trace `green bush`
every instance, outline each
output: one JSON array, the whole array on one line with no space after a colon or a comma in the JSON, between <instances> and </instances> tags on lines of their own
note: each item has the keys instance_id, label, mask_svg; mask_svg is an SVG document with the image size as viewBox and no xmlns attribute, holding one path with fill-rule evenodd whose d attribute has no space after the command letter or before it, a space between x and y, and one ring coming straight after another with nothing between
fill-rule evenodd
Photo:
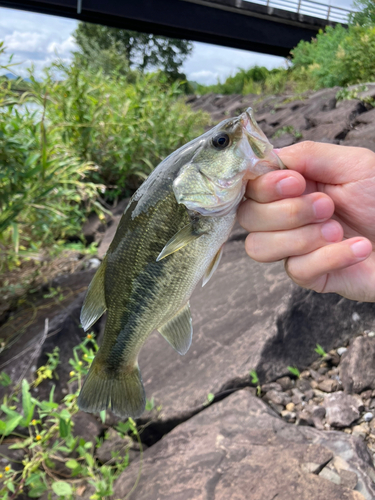
<instances>
[{"instance_id":1,"label":"green bush","mask_svg":"<svg viewBox=\"0 0 375 500\"><path fill-rule=\"evenodd\" d=\"M111 202L116 196L129 196L159 163L174 150L202 133L208 121L208 115L193 112L182 100L182 91L177 83L170 85L163 73L143 74L133 71L124 76L114 70L110 75L90 69L87 65L74 63L69 67L57 62L47 69L41 82L30 73L30 83L9 80L4 77L0 80L0 238L0 273L5 267L5 261L11 266L20 263L20 257L26 257L71 236L79 235L82 223L90 211L96 210L100 215L102 208L98 201L100 195ZM0 56L4 56L4 47L0 44ZM23 92L19 89L26 86L27 91Z\"/></svg>"},{"instance_id":2,"label":"green bush","mask_svg":"<svg viewBox=\"0 0 375 500\"><path fill-rule=\"evenodd\" d=\"M91 180L106 186L107 199L112 199L119 195L129 195L168 154L201 133L209 118L201 112L195 113L180 100L182 92L178 83L169 84L163 72L144 74L132 72L130 77L116 72L106 76L102 71L95 72L76 64L69 66L55 64L47 70L45 79L39 83L32 77L32 89L40 95L47 95L46 116L51 125L59 129L63 143L72 148L79 157L98 166L90 176Z\"/></svg>"},{"instance_id":3,"label":"green bush","mask_svg":"<svg viewBox=\"0 0 375 500\"><path fill-rule=\"evenodd\" d=\"M143 451L140 436L135 423L131 418L119 423L113 431L123 440L123 450L112 453L112 457L106 464L100 464L95 455L95 449L101 445L106 438L93 438L92 442L74 434L74 415L78 413L77 398L82 385L82 379L87 373L98 347L92 334L88 334L84 340L73 349L73 357L69 362L71 366L70 379L68 385L70 391L60 404L54 400L54 384L48 400L41 400L32 396L30 389L37 386L41 379L54 379L54 371L59 363L58 353L49 354L49 362L38 369L38 378L29 384L25 378L13 393L4 397L0 409L0 443L7 436L11 438L10 450L20 450L23 454L22 467L12 468L11 459L7 464L7 456L2 453L2 462L6 464L0 471L0 499L10 500L25 492L29 498L38 498L44 494L54 492L60 499L71 500L80 496L79 489L91 485L94 491L90 498L96 500L111 498L115 481L129 464L129 450L134 438L138 441L141 460ZM100 416L105 425L106 412L102 411ZM134 487L139 482L140 472L134 479ZM152 410L152 404L148 401L148 408ZM16 432L20 427L24 432Z\"/></svg>"}]
</instances>

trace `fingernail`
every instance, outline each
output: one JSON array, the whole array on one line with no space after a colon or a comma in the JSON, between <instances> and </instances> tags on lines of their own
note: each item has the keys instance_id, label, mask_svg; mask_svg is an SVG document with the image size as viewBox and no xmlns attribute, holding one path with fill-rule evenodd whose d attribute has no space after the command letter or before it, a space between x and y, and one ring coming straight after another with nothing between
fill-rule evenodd
<instances>
[{"instance_id":1,"label":"fingernail","mask_svg":"<svg viewBox=\"0 0 375 500\"><path fill-rule=\"evenodd\" d=\"M339 240L341 236L341 233L340 228L337 223L333 221L330 221L326 223L321 227L321 232L324 238L327 242L335 242Z\"/></svg>"},{"instance_id":2,"label":"fingernail","mask_svg":"<svg viewBox=\"0 0 375 500\"><path fill-rule=\"evenodd\" d=\"M361 240L356 242L351 245L351 249L353 253L356 258L364 258L368 256L369 254L369 243L365 240Z\"/></svg>"},{"instance_id":3,"label":"fingernail","mask_svg":"<svg viewBox=\"0 0 375 500\"><path fill-rule=\"evenodd\" d=\"M320 198L313 203L313 208L316 220L317 223L326 219L332 215L332 205L331 201L327 198Z\"/></svg>"},{"instance_id":4,"label":"fingernail","mask_svg":"<svg viewBox=\"0 0 375 500\"><path fill-rule=\"evenodd\" d=\"M289 196L295 194L299 192L300 183L299 182L296 178L292 177L288 177L281 180L276 184L276 188L280 195L285 196Z\"/></svg>"}]
</instances>

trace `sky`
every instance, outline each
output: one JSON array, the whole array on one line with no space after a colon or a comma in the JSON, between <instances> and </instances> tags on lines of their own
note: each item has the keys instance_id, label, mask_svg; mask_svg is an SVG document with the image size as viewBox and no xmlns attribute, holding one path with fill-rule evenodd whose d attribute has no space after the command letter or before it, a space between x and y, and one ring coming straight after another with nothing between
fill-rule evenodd
<instances>
[{"instance_id":1,"label":"sky","mask_svg":"<svg viewBox=\"0 0 375 500\"><path fill-rule=\"evenodd\" d=\"M27 74L26 67L34 66L36 74L40 75L43 68L56 58L56 54L67 63L71 60L71 53L76 48L72 34L79 23L75 20L5 8L0 8L0 41L4 41L7 48L7 55L14 54L13 62L22 63L14 67L13 71L23 76ZM184 62L183 70L189 80L193 80L203 84L212 84L223 80L234 73L241 67L246 69L254 65L262 65L270 69L281 66L286 63L281 57L195 42L192 55ZM352 0L320 0L320 2L347 8L351 8ZM4 58L0 63L5 64Z\"/></svg>"}]
</instances>

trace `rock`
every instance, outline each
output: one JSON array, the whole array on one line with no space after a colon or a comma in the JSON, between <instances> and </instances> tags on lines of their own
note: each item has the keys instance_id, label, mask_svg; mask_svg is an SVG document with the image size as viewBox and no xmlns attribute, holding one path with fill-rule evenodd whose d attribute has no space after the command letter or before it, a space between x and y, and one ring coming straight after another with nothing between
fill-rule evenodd
<instances>
[{"instance_id":1,"label":"rock","mask_svg":"<svg viewBox=\"0 0 375 500\"><path fill-rule=\"evenodd\" d=\"M330 379L326 379L321 382L317 386L319 390L329 393L336 391L338 387L338 383L337 380Z\"/></svg>"},{"instance_id":2,"label":"rock","mask_svg":"<svg viewBox=\"0 0 375 500\"><path fill-rule=\"evenodd\" d=\"M115 463L122 460L129 453L129 460L132 461L138 458L140 449L139 448L139 444L135 442L128 436L123 437L113 429L109 428L106 438L100 446L96 448L95 454L99 461L103 464L110 462Z\"/></svg>"},{"instance_id":3,"label":"rock","mask_svg":"<svg viewBox=\"0 0 375 500\"><path fill-rule=\"evenodd\" d=\"M363 416L363 418L365 422L369 422L372 421L373 417L374 417L373 413L369 412L366 412Z\"/></svg>"},{"instance_id":4,"label":"rock","mask_svg":"<svg viewBox=\"0 0 375 500\"><path fill-rule=\"evenodd\" d=\"M251 491L251 500L262 500L266 499L289 500L294 497L300 500L322 499L339 500L371 500L375 494L375 486L370 476L374 471L371 458L364 444L350 436L334 432L322 432L310 427L298 427L288 424L275 416L259 398L254 398L244 389L213 405L178 426L144 453L141 478L136 489L128 496L129 500L154 500L162 498L166 500L181 500L208 498L219 500L233 499L242 500L248 499ZM317 475L334 456L346 457L351 471L358 471L357 492ZM114 487L114 498L124 498L132 489L140 465L135 461L121 474Z\"/></svg>"},{"instance_id":5,"label":"rock","mask_svg":"<svg viewBox=\"0 0 375 500\"><path fill-rule=\"evenodd\" d=\"M36 296L32 309L36 313L31 315L31 309L26 308L15 313L15 318L0 327L0 338L7 338L8 330L19 331L28 323L27 327L14 344L11 350L7 350L1 353L1 363L5 365L5 370L14 383L24 377L33 381L37 367L44 365L48 361L47 353L51 353L58 346L60 362L56 370L58 377L41 383L37 388L31 391L41 399L48 400L52 386L55 385L55 400L59 401L67 392L67 383L70 377L71 366L68 361L73 355L73 348L77 346L85 336L79 320L80 313L86 289L94 274L95 269L58 277L50 284L50 288L60 290L59 294L65 298L42 298L46 291L42 291L41 296ZM100 327L100 321L91 330L98 333ZM45 321L47 317L48 321L48 332L45 336ZM10 390L12 386L5 389L1 388L0 393Z\"/></svg>"},{"instance_id":6,"label":"rock","mask_svg":"<svg viewBox=\"0 0 375 500\"><path fill-rule=\"evenodd\" d=\"M295 408L295 404L293 402L289 402L291 403L286 404L286 410L290 412L293 412Z\"/></svg>"},{"instance_id":7,"label":"rock","mask_svg":"<svg viewBox=\"0 0 375 500\"><path fill-rule=\"evenodd\" d=\"M359 147L364 147L369 149L375 152L374 124L365 126L359 127L353 130L349 131L345 138L346 139L340 142L345 145Z\"/></svg>"},{"instance_id":8,"label":"rock","mask_svg":"<svg viewBox=\"0 0 375 500\"><path fill-rule=\"evenodd\" d=\"M282 392L283 390L280 384L275 382L271 382L273 383L263 384L262 387L262 392L267 392L273 390L273 391Z\"/></svg>"},{"instance_id":9,"label":"rock","mask_svg":"<svg viewBox=\"0 0 375 500\"><path fill-rule=\"evenodd\" d=\"M292 402L296 405L300 403L305 400L305 396L299 389L295 388L293 388L292 391L293 396L292 397Z\"/></svg>"},{"instance_id":10,"label":"rock","mask_svg":"<svg viewBox=\"0 0 375 500\"><path fill-rule=\"evenodd\" d=\"M358 480L357 474L353 471L345 470L340 470L339 475L341 479L341 485L354 490L357 484Z\"/></svg>"},{"instance_id":11,"label":"rock","mask_svg":"<svg viewBox=\"0 0 375 500\"><path fill-rule=\"evenodd\" d=\"M370 338L367 336L362 336L355 338L344 355L340 364L340 378L341 378L344 390L350 393L360 393L367 389L375 389L375 338Z\"/></svg>"},{"instance_id":12,"label":"rock","mask_svg":"<svg viewBox=\"0 0 375 500\"><path fill-rule=\"evenodd\" d=\"M313 426L314 424L314 422L312 418L310 413L304 409L303 410L297 413L297 424L300 425Z\"/></svg>"},{"instance_id":13,"label":"rock","mask_svg":"<svg viewBox=\"0 0 375 500\"><path fill-rule=\"evenodd\" d=\"M338 485L342 484L341 483L341 479L340 475L335 472L329 468L327 467L325 467L319 474L319 476L328 480Z\"/></svg>"},{"instance_id":14,"label":"rock","mask_svg":"<svg viewBox=\"0 0 375 500\"><path fill-rule=\"evenodd\" d=\"M291 411L286 410L282 410L280 414L286 421L291 423L295 421L296 419L296 413Z\"/></svg>"},{"instance_id":15,"label":"rock","mask_svg":"<svg viewBox=\"0 0 375 500\"><path fill-rule=\"evenodd\" d=\"M346 347L339 347L337 350L337 354L340 356L342 356L344 353L345 352L348 350Z\"/></svg>"},{"instance_id":16,"label":"rock","mask_svg":"<svg viewBox=\"0 0 375 500\"><path fill-rule=\"evenodd\" d=\"M72 433L76 437L78 436L82 438L87 442L93 441L94 443L96 437L99 437L103 430L103 427L98 421L92 414L86 413L80 411L71 417L72 423L74 424Z\"/></svg>"},{"instance_id":17,"label":"rock","mask_svg":"<svg viewBox=\"0 0 375 500\"><path fill-rule=\"evenodd\" d=\"M310 390L311 389L311 385L309 381L304 378L299 378L298 380L297 378L296 385L297 389L298 389L302 392L306 392Z\"/></svg>"},{"instance_id":18,"label":"rock","mask_svg":"<svg viewBox=\"0 0 375 500\"><path fill-rule=\"evenodd\" d=\"M294 387L294 384L290 377L285 376L278 379L276 381L281 387L282 391L286 391Z\"/></svg>"},{"instance_id":19,"label":"rock","mask_svg":"<svg viewBox=\"0 0 375 500\"><path fill-rule=\"evenodd\" d=\"M303 140L308 140L329 143L334 143L338 144L340 139L344 139L346 137L348 130L346 125L342 123L336 123L334 124L323 124L313 128L307 130L302 132L303 136Z\"/></svg>"},{"instance_id":20,"label":"rock","mask_svg":"<svg viewBox=\"0 0 375 500\"><path fill-rule=\"evenodd\" d=\"M357 399L340 391L339 392L327 395L324 400L324 406L326 410L326 415L327 423L335 427L347 427L360 417L359 408L359 404Z\"/></svg>"},{"instance_id":21,"label":"rock","mask_svg":"<svg viewBox=\"0 0 375 500\"><path fill-rule=\"evenodd\" d=\"M4 443L0 444L0 463L1 473L7 465L10 465L12 469L18 471L23 469L22 462L25 454L25 450L21 449L12 449L8 448L14 443L13 441L9 443Z\"/></svg>"},{"instance_id":22,"label":"rock","mask_svg":"<svg viewBox=\"0 0 375 500\"><path fill-rule=\"evenodd\" d=\"M324 380L324 376L319 373L315 370L311 368L310 367L309 372L310 374L313 379L319 383L320 382ZM311 382L310 383L311 385Z\"/></svg>"},{"instance_id":23,"label":"rock","mask_svg":"<svg viewBox=\"0 0 375 500\"><path fill-rule=\"evenodd\" d=\"M263 399L267 401L270 401L277 405L281 405L285 406L286 404L290 402L291 398L286 395L285 393L276 391L277 390L269 390L265 395Z\"/></svg>"},{"instance_id":24,"label":"rock","mask_svg":"<svg viewBox=\"0 0 375 500\"><path fill-rule=\"evenodd\" d=\"M359 425L355 425L352 429L352 434L356 436L362 437L364 440L369 433L369 424L365 422Z\"/></svg>"}]
</instances>

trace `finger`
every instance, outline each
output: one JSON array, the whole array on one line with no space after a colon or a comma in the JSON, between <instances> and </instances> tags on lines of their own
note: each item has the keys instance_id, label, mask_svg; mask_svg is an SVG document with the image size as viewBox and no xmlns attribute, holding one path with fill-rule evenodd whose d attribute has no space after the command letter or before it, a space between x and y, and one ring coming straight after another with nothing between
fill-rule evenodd
<instances>
[{"instance_id":1,"label":"finger","mask_svg":"<svg viewBox=\"0 0 375 500\"><path fill-rule=\"evenodd\" d=\"M320 247L325 246L331 243L341 241L343 237L343 230L340 224L335 221L331 220L321 224L313 224L296 229L284 231L271 232L261 232L251 233L246 237L245 246L246 251L251 258L259 262L272 262L286 258L290 256L297 256L312 252Z\"/></svg>"},{"instance_id":2,"label":"finger","mask_svg":"<svg viewBox=\"0 0 375 500\"><path fill-rule=\"evenodd\" d=\"M288 169L297 171L306 178L316 180L314 181L330 184L336 184L345 183L362 178L366 178L371 171L373 171L375 162L375 154L368 149L305 141L277 150L278 155Z\"/></svg>"},{"instance_id":3,"label":"finger","mask_svg":"<svg viewBox=\"0 0 375 500\"><path fill-rule=\"evenodd\" d=\"M354 265L368 258L372 251L372 245L370 241L366 239L357 237L320 248L307 255L292 257L287 260L285 268L289 276L298 284L304 287L315 290L319 292L324 292L329 274L346 268Z\"/></svg>"},{"instance_id":4,"label":"finger","mask_svg":"<svg viewBox=\"0 0 375 500\"><path fill-rule=\"evenodd\" d=\"M312 223L322 222L329 219L334 214L334 204L330 197L322 193L313 193L295 198L289 198L269 203L262 204L249 199L243 202L239 208L238 213L238 221L247 231L251 232L262 231L260 232L294 229Z\"/></svg>"},{"instance_id":5,"label":"finger","mask_svg":"<svg viewBox=\"0 0 375 500\"><path fill-rule=\"evenodd\" d=\"M300 174L296 172L284 170L274 171L259 177L253 180L248 181L245 196L261 203L267 203L279 200L288 197L294 197L302 195L305 191L306 185L305 179Z\"/></svg>"}]
</instances>

